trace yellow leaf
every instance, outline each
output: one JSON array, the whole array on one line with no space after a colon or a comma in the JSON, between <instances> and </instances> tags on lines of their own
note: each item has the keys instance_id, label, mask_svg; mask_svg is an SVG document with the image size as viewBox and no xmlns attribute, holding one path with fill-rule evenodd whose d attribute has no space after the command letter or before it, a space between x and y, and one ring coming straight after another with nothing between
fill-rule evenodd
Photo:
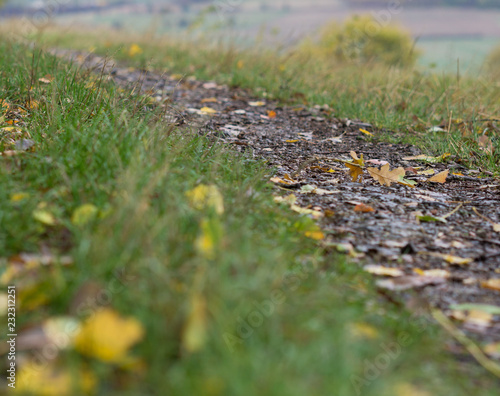
<instances>
[{"instance_id":1,"label":"yellow leaf","mask_svg":"<svg viewBox=\"0 0 500 396\"><path fill-rule=\"evenodd\" d=\"M400 383L396 385L395 385L392 393L396 396L432 396L426 391L422 390L411 384L407 383Z\"/></svg>"},{"instance_id":2,"label":"yellow leaf","mask_svg":"<svg viewBox=\"0 0 500 396\"><path fill-rule=\"evenodd\" d=\"M216 103L218 102L217 98L213 97L209 97L211 98L205 98L201 100L201 103Z\"/></svg>"},{"instance_id":3,"label":"yellow leaf","mask_svg":"<svg viewBox=\"0 0 500 396\"><path fill-rule=\"evenodd\" d=\"M454 265L464 265L469 264L474 261L472 258L464 258L451 255L442 255L442 258L447 262Z\"/></svg>"},{"instance_id":4,"label":"yellow leaf","mask_svg":"<svg viewBox=\"0 0 500 396\"><path fill-rule=\"evenodd\" d=\"M371 325L361 322L356 322L358 323L353 323L350 327L350 332L354 337L359 338L370 339L374 339L378 338L379 334L377 329Z\"/></svg>"},{"instance_id":5,"label":"yellow leaf","mask_svg":"<svg viewBox=\"0 0 500 396\"><path fill-rule=\"evenodd\" d=\"M289 143L295 143L300 141L297 139L295 140L287 140L284 142Z\"/></svg>"},{"instance_id":6,"label":"yellow leaf","mask_svg":"<svg viewBox=\"0 0 500 396\"><path fill-rule=\"evenodd\" d=\"M314 218L319 218L323 217L323 213L319 211L314 210L300 207L300 206L293 204L290 208L294 211L301 214L311 215Z\"/></svg>"},{"instance_id":7,"label":"yellow leaf","mask_svg":"<svg viewBox=\"0 0 500 396\"><path fill-rule=\"evenodd\" d=\"M30 195L27 193L20 192L22 193L16 193L11 195L10 202L12 203L16 203L24 200L28 198L29 198Z\"/></svg>"},{"instance_id":8,"label":"yellow leaf","mask_svg":"<svg viewBox=\"0 0 500 396\"><path fill-rule=\"evenodd\" d=\"M325 234L320 230L316 230L318 231L306 231L304 234L306 237L317 240L322 240L325 238Z\"/></svg>"},{"instance_id":9,"label":"yellow leaf","mask_svg":"<svg viewBox=\"0 0 500 396\"><path fill-rule=\"evenodd\" d=\"M123 318L116 312L109 308L104 308L96 313L86 321L82 325L80 330L75 337L75 349L84 355L97 358L105 362L118 363L126 363L128 360L127 352L132 346L143 338L144 332L142 324L133 318Z\"/></svg>"},{"instance_id":10,"label":"yellow leaf","mask_svg":"<svg viewBox=\"0 0 500 396\"><path fill-rule=\"evenodd\" d=\"M138 45L137 44L133 44L129 47L128 54L131 57L133 57L137 55L142 53L143 52L142 48Z\"/></svg>"},{"instance_id":11,"label":"yellow leaf","mask_svg":"<svg viewBox=\"0 0 500 396\"><path fill-rule=\"evenodd\" d=\"M433 169L430 169L426 170L417 172L417 174L422 175L433 175L435 174L435 170Z\"/></svg>"},{"instance_id":12,"label":"yellow leaf","mask_svg":"<svg viewBox=\"0 0 500 396\"><path fill-rule=\"evenodd\" d=\"M182 343L183 347L189 352L195 352L201 350L205 344L207 336L207 323L206 302L203 296L197 293L195 293L190 300L190 306L188 318L183 332Z\"/></svg>"},{"instance_id":13,"label":"yellow leaf","mask_svg":"<svg viewBox=\"0 0 500 396\"><path fill-rule=\"evenodd\" d=\"M56 220L52 213L48 211L41 209L35 209L32 213L33 218L41 223L45 225L52 226L56 224Z\"/></svg>"},{"instance_id":14,"label":"yellow leaf","mask_svg":"<svg viewBox=\"0 0 500 396\"><path fill-rule=\"evenodd\" d=\"M21 366L17 375L16 388L17 393L28 394L43 396L66 396L76 394L88 394L92 392L96 385L96 380L92 373L86 370L78 370L78 372L65 367L57 368L52 364L47 363L40 365L29 364Z\"/></svg>"},{"instance_id":15,"label":"yellow leaf","mask_svg":"<svg viewBox=\"0 0 500 396\"><path fill-rule=\"evenodd\" d=\"M449 173L449 170L445 170L445 171L439 173L427 180L430 182L443 183L447 182L446 181L446 179Z\"/></svg>"},{"instance_id":16,"label":"yellow leaf","mask_svg":"<svg viewBox=\"0 0 500 396\"><path fill-rule=\"evenodd\" d=\"M201 114L207 115L216 114L217 112L217 111L209 107L204 107L200 109Z\"/></svg>"},{"instance_id":17,"label":"yellow leaf","mask_svg":"<svg viewBox=\"0 0 500 396\"><path fill-rule=\"evenodd\" d=\"M359 131L363 133L370 136L374 136L372 133L364 129L360 128Z\"/></svg>"},{"instance_id":18,"label":"yellow leaf","mask_svg":"<svg viewBox=\"0 0 500 396\"><path fill-rule=\"evenodd\" d=\"M382 185L390 186L392 183L396 183L404 185L412 188L415 186L416 182L410 180L404 179L405 174L405 170L401 167L391 170L389 164L384 164L380 169L374 168L367 168L370 175Z\"/></svg>"},{"instance_id":19,"label":"yellow leaf","mask_svg":"<svg viewBox=\"0 0 500 396\"><path fill-rule=\"evenodd\" d=\"M363 173L363 169L357 165L348 163L345 163L346 167L350 168L349 169L349 173L354 183L358 181L358 178L360 182L361 181L361 177Z\"/></svg>"},{"instance_id":20,"label":"yellow leaf","mask_svg":"<svg viewBox=\"0 0 500 396\"><path fill-rule=\"evenodd\" d=\"M205 185L201 184L190 191L186 192L186 196L189 202L192 207L198 210L214 209L217 214L221 215L224 211L224 207L223 198L216 185Z\"/></svg>"},{"instance_id":21,"label":"yellow leaf","mask_svg":"<svg viewBox=\"0 0 500 396\"><path fill-rule=\"evenodd\" d=\"M256 101L252 102L249 102L248 104L253 107L260 107L265 105L266 103L262 101Z\"/></svg>"},{"instance_id":22,"label":"yellow leaf","mask_svg":"<svg viewBox=\"0 0 500 396\"><path fill-rule=\"evenodd\" d=\"M500 291L500 278L495 278L497 279L491 279L484 281L481 282L481 287L492 290L499 291Z\"/></svg>"},{"instance_id":23,"label":"yellow leaf","mask_svg":"<svg viewBox=\"0 0 500 396\"><path fill-rule=\"evenodd\" d=\"M203 219L200 226L201 232L197 238L195 242L195 247L198 252L204 257L211 260L215 258L216 247L217 241L217 236L214 231L215 231L207 219Z\"/></svg>"},{"instance_id":24,"label":"yellow leaf","mask_svg":"<svg viewBox=\"0 0 500 396\"><path fill-rule=\"evenodd\" d=\"M71 220L74 225L81 226L86 224L96 218L98 212L98 208L91 204L84 204L77 208L73 213Z\"/></svg>"},{"instance_id":25,"label":"yellow leaf","mask_svg":"<svg viewBox=\"0 0 500 396\"><path fill-rule=\"evenodd\" d=\"M236 65L238 69L242 69L244 66L244 62L243 60L239 60Z\"/></svg>"}]
</instances>

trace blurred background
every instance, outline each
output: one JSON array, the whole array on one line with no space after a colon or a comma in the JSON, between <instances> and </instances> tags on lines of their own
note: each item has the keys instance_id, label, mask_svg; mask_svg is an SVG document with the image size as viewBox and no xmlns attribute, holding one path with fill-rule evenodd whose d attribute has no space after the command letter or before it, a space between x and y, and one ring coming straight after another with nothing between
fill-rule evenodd
<instances>
[{"instance_id":1,"label":"blurred background","mask_svg":"<svg viewBox=\"0 0 500 396\"><path fill-rule=\"evenodd\" d=\"M258 0L38 0L4 0L0 13L0 19L25 17L33 19L35 26L52 23L70 26L106 26L118 31L179 34L202 33L207 35L214 34L231 37L243 46L258 40L265 43L292 46L308 35L315 35L321 27L333 21L341 23L356 15L371 15L380 25L395 24L410 33L419 51L418 64L424 66L447 71L456 70L458 58L462 72L479 70L500 39L500 0L421 0L417 1L347 0L278 0L273 2Z\"/></svg>"}]
</instances>

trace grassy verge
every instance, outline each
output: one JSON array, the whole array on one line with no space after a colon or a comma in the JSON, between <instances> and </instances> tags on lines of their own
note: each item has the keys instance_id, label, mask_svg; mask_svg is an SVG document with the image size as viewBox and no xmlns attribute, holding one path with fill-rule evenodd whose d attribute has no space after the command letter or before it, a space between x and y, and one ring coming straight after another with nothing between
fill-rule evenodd
<instances>
[{"instance_id":1,"label":"grassy verge","mask_svg":"<svg viewBox=\"0 0 500 396\"><path fill-rule=\"evenodd\" d=\"M249 49L239 49L230 44L203 38L192 40L182 40L144 35L130 36L124 39L122 34L110 31L91 32L87 31L61 33L48 29L43 37L51 45L94 50L103 54L109 54L134 66L149 67L187 75L194 75L202 79L213 79L219 82L251 89L257 95L280 100L286 103L298 103L306 106L329 104L337 117L363 119L389 131L383 138L417 144L429 153L440 154L448 152L454 155L467 166L478 167L496 174L500 171L499 165L500 141L497 115L500 108L500 90L496 77L485 72L480 75L442 74L417 68L405 69L390 68L376 64L358 65L329 62L295 49L278 51L262 45ZM429 129L439 125L443 128L439 131L430 133ZM133 44L139 45L140 51L129 52Z\"/></svg>"},{"instance_id":2,"label":"grassy verge","mask_svg":"<svg viewBox=\"0 0 500 396\"><path fill-rule=\"evenodd\" d=\"M178 394L225 395L387 395L496 394L494 382L473 366L461 366L443 352L443 335L423 316L416 316L376 298L369 277L339 257L321 251L304 232L314 226L308 218L299 218L273 203L272 188L265 181L268 170L262 164L236 154L194 132L155 123L155 110L137 106L137 99L117 91L114 87L34 49L0 42L0 95L3 105L0 168L0 271L3 301L8 285L16 285L17 311L14 331L19 335L16 357L16 391L21 394L50 395L143 395ZM19 150L22 137L35 145L24 151ZM31 335L29 347L20 341L23 336ZM11 362L3 358L4 369Z\"/></svg>"}]
</instances>

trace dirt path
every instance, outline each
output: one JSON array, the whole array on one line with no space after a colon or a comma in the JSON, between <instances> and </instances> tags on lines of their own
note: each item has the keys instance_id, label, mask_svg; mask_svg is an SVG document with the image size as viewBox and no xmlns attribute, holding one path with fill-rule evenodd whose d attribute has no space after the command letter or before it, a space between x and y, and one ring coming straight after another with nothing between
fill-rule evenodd
<instances>
[{"instance_id":1,"label":"dirt path","mask_svg":"<svg viewBox=\"0 0 500 396\"><path fill-rule=\"evenodd\" d=\"M277 195L284 197L294 194L296 198L295 207L312 209L327 237L321 242L331 248L345 251L375 276L382 293L391 298L396 293L400 300L410 303L415 300L415 293L428 304L441 310L472 338L484 346L491 357L500 360L500 230L495 231L493 223L500 224L500 180L478 177L478 172L466 169L452 160L434 163L403 159L421 154L414 146L384 143L377 140L377 132L368 123L337 119L329 108L299 106L283 107L274 102L261 103L243 90L188 79L179 83L179 76L165 76L124 68L107 66L106 72L119 86L139 88L159 102L168 98L167 119L177 124L197 128L201 133L213 136L237 150L251 152L254 157L266 159L269 165L277 168L275 183ZM398 184L382 185L365 172L361 182L354 182L342 160L351 161L350 151L364 156L366 166L380 168L380 161L389 161L391 168L402 167L406 169L407 179L417 182L415 188ZM429 182L430 175L417 173L424 171L437 173L448 169L450 173L444 184ZM86 67L99 66L101 58L91 57L86 60ZM83 63L84 57L72 53L71 57ZM462 304L483 304L468 307ZM359 129L372 133L372 137ZM69 55L59 50L59 55Z\"/></svg>"}]
</instances>

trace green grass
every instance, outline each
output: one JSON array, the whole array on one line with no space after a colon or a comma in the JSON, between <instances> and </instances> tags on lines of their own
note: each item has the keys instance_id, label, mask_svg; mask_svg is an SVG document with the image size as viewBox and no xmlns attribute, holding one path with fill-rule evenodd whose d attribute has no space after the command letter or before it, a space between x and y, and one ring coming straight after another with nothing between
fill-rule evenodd
<instances>
[{"instance_id":1,"label":"green grass","mask_svg":"<svg viewBox=\"0 0 500 396\"><path fill-rule=\"evenodd\" d=\"M128 353L139 359L131 363L101 361L87 348L62 348L57 356L43 349L48 341L39 344L43 365L36 365L31 351L18 352L18 387L27 374L34 394L83 395L76 385L62 385L48 374L55 370L78 377L82 371L94 377L94 395L254 395L403 395L409 388L436 395L496 395L494 380L473 365L456 363L444 350L445 337L425 316L417 317L377 296L369 276L345 259L322 249L302 232L315 225L306 217L298 217L274 203L268 180L270 172L263 163L248 158L191 131L155 122L158 109L145 107L139 99L39 51L16 44L0 42L0 98L9 103L14 112L3 116L2 129L17 113L20 127L36 144L30 151L0 158L0 272L4 289L13 283L17 288L17 334L51 319L67 315L84 323L92 320L101 305L140 322L146 334ZM210 206L201 210L189 202L185 194L201 184L216 186L224 200L224 213ZM37 259L20 265L18 254L27 252L71 255L75 263L41 265ZM126 329L109 334L113 327L103 325L96 337L122 338ZM84 221L73 218L83 204L98 209ZM11 130L2 137L0 152L14 148L9 138L20 140ZM234 83L250 84L243 74L232 70ZM213 250L200 248L200 235L212 241ZM194 330L195 347L186 340L186 329ZM49 84L40 83L38 79L50 73L55 79ZM48 381L59 385L59 393L44 387Z\"/></svg>"}]
</instances>

